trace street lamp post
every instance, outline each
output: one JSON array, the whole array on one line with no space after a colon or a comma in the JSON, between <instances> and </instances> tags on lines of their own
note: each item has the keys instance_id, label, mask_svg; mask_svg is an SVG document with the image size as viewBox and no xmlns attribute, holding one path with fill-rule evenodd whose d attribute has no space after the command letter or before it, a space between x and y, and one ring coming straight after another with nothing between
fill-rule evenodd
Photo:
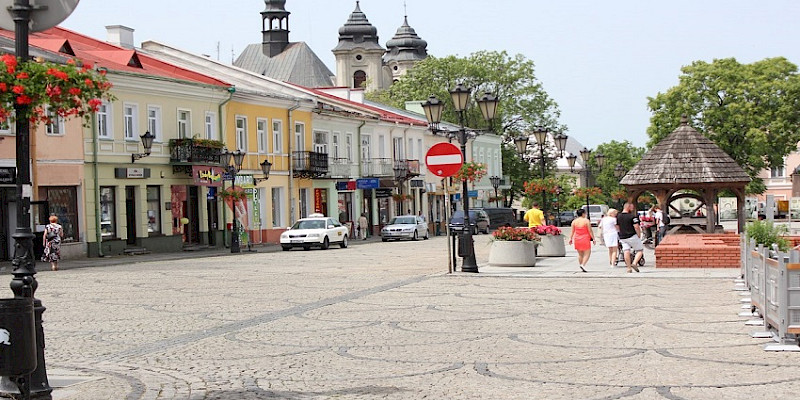
<instances>
[{"instance_id":1,"label":"street lamp post","mask_svg":"<svg viewBox=\"0 0 800 400\"><path fill-rule=\"evenodd\" d=\"M583 161L583 169L586 174L586 179L585 181L587 189L590 187L591 167L589 163L591 159L592 151L584 147L580 152L580 155ZM602 168L605 161L605 157L602 153L598 152L594 156L594 161L598 168ZM567 157L571 172L573 170L577 156L571 154ZM587 218L589 217L590 197L588 191L587 191L586 198L586 210Z\"/></svg>"},{"instance_id":2,"label":"street lamp post","mask_svg":"<svg viewBox=\"0 0 800 400\"><path fill-rule=\"evenodd\" d=\"M499 207L499 203L498 190L500 183L501 178L498 176L493 176L489 178L492 186L494 188L495 196L495 202L497 207Z\"/></svg>"},{"instance_id":3,"label":"street lamp post","mask_svg":"<svg viewBox=\"0 0 800 400\"><path fill-rule=\"evenodd\" d=\"M460 254L463 258L462 265L462 272L478 272L477 261L475 257L473 240L469 222L468 186L467 179L462 179L462 199L465 224L465 229L459 237L460 247ZM464 114L468 107L472 90L459 83L450 93L454 109L458 115L459 121L459 128L457 133L463 160L466 161L466 144L469 136L465 124ZM444 107L443 103L434 96L430 97L422 106L432 132L443 132L439 125ZM491 123L495 116L498 102L497 98L487 91L477 102L484 119Z\"/></svg>"},{"instance_id":4,"label":"street lamp post","mask_svg":"<svg viewBox=\"0 0 800 400\"><path fill-rule=\"evenodd\" d=\"M627 172L623 165L618 163L614 169L614 174L615 176L618 180L622 178ZM619 205L620 210L621 209L623 200L624 199L620 198L618 203Z\"/></svg>"},{"instance_id":5,"label":"street lamp post","mask_svg":"<svg viewBox=\"0 0 800 400\"><path fill-rule=\"evenodd\" d=\"M549 131L543 127L538 127L532 132L537 143L539 150L538 160L540 165L540 175L543 181L546 177L546 163L550 156L545 156L545 150L549 148L550 144L548 140ZM527 148L529 140L529 135L522 135L514 139L519 157L526 161ZM562 133L557 133L553 138L559 158L563 157L568 137L568 136ZM542 190L542 210L547 220L547 190Z\"/></svg>"},{"instance_id":6,"label":"street lamp post","mask_svg":"<svg viewBox=\"0 0 800 400\"><path fill-rule=\"evenodd\" d=\"M241 169L244 157L245 154L239 150L232 152L229 151L224 147L221 153L220 153L222 165L226 167L228 173L231 177L231 190L234 189L236 176ZM241 253L237 216L236 200L234 198L231 203L233 210L232 234L231 241L231 253ZM231 161L233 161L234 165L230 165ZM224 188L224 180L223 182L223 190Z\"/></svg>"}]
</instances>

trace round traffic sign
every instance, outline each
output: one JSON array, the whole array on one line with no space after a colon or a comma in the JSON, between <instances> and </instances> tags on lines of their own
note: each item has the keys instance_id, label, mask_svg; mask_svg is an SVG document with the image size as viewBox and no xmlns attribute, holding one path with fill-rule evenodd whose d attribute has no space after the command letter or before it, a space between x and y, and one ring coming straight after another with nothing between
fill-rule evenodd
<instances>
[{"instance_id":1,"label":"round traffic sign","mask_svg":"<svg viewBox=\"0 0 800 400\"><path fill-rule=\"evenodd\" d=\"M460 169L463 164L463 157L460 149L451 143L443 142L436 144L430 148L426 154L425 162L429 171L435 175L441 177L449 177L455 174Z\"/></svg>"}]
</instances>

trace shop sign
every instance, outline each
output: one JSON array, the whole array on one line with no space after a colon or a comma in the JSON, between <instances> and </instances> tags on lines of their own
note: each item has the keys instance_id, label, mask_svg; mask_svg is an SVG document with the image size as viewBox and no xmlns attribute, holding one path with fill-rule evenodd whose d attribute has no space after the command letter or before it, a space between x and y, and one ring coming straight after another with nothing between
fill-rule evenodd
<instances>
[{"instance_id":1,"label":"shop sign","mask_svg":"<svg viewBox=\"0 0 800 400\"><path fill-rule=\"evenodd\" d=\"M375 189L379 188L380 184L380 180L377 178L362 178L356 180L356 189Z\"/></svg>"},{"instance_id":2,"label":"shop sign","mask_svg":"<svg viewBox=\"0 0 800 400\"><path fill-rule=\"evenodd\" d=\"M336 182L336 187L337 191L351 190L355 190L356 188L356 181L343 181L339 182Z\"/></svg>"},{"instance_id":3,"label":"shop sign","mask_svg":"<svg viewBox=\"0 0 800 400\"><path fill-rule=\"evenodd\" d=\"M16 167L0 167L0 184L16 184Z\"/></svg>"},{"instance_id":4,"label":"shop sign","mask_svg":"<svg viewBox=\"0 0 800 400\"><path fill-rule=\"evenodd\" d=\"M115 168L114 170L115 178L122 179L144 179L150 177L150 168Z\"/></svg>"},{"instance_id":5,"label":"shop sign","mask_svg":"<svg viewBox=\"0 0 800 400\"><path fill-rule=\"evenodd\" d=\"M314 189L314 207L315 213L324 213L323 206L324 200L323 202L323 197L324 189Z\"/></svg>"},{"instance_id":6,"label":"shop sign","mask_svg":"<svg viewBox=\"0 0 800 400\"><path fill-rule=\"evenodd\" d=\"M192 172L195 184L201 186L217 187L222 186L222 180L224 171L222 168L209 166L192 166Z\"/></svg>"},{"instance_id":7,"label":"shop sign","mask_svg":"<svg viewBox=\"0 0 800 400\"><path fill-rule=\"evenodd\" d=\"M422 180L417 179L415 180L411 180L410 183L410 187L413 188L423 188L424 186L424 181Z\"/></svg>"},{"instance_id":8,"label":"shop sign","mask_svg":"<svg viewBox=\"0 0 800 400\"><path fill-rule=\"evenodd\" d=\"M468 193L468 197L473 198L477 198L478 196L478 190L469 190Z\"/></svg>"},{"instance_id":9,"label":"shop sign","mask_svg":"<svg viewBox=\"0 0 800 400\"><path fill-rule=\"evenodd\" d=\"M376 198L387 198L391 197L393 189L389 188L379 188L375 189L375 194Z\"/></svg>"}]
</instances>

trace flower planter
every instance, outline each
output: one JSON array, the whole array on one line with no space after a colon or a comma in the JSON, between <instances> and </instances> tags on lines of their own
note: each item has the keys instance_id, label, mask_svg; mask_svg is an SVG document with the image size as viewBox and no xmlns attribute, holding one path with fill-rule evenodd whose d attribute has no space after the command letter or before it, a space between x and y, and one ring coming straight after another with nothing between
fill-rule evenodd
<instances>
[{"instance_id":1,"label":"flower planter","mask_svg":"<svg viewBox=\"0 0 800 400\"><path fill-rule=\"evenodd\" d=\"M541 242L537 249L537 256L542 257L564 257L566 254L565 240L563 235L543 235L539 237Z\"/></svg>"},{"instance_id":2,"label":"flower planter","mask_svg":"<svg viewBox=\"0 0 800 400\"><path fill-rule=\"evenodd\" d=\"M536 260L536 243L529 241L508 241L496 240L492 242L489 257L489 264L493 266L512 267L531 267L535 266Z\"/></svg>"}]
</instances>

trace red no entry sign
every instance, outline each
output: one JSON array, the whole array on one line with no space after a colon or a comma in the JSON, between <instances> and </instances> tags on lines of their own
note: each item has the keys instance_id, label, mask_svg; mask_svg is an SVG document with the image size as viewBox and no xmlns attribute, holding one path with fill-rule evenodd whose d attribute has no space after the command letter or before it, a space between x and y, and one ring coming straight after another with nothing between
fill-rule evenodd
<instances>
[{"instance_id":1,"label":"red no entry sign","mask_svg":"<svg viewBox=\"0 0 800 400\"><path fill-rule=\"evenodd\" d=\"M453 175L460 169L463 164L463 158L460 149L456 146L450 143L442 142L444 143L438 143L431 147L426 154L425 162L429 171L435 175L441 177L449 177Z\"/></svg>"}]
</instances>

